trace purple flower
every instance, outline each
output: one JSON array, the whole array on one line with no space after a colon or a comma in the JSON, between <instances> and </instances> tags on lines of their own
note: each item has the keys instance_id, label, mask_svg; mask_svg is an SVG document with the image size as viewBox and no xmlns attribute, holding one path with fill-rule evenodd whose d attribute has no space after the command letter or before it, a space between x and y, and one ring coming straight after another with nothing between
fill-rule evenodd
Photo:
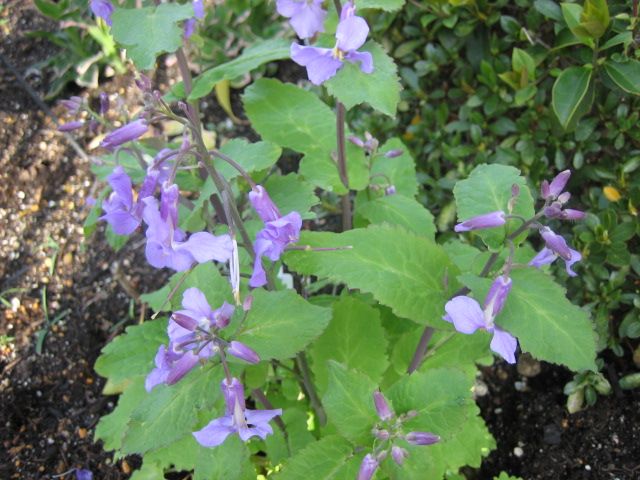
<instances>
[{"instance_id":1,"label":"purple flower","mask_svg":"<svg viewBox=\"0 0 640 480\"><path fill-rule=\"evenodd\" d=\"M500 276L493 282L485 301L483 310L477 301L467 296L456 296L445 305L446 314L443 319L454 324L457 331L466 334L472 334L478 329L484 329L493 334L490 346L491 350L503 357L509 363L515 363L515 352L517 345L517 339L494 324L495 317L501 312L511 287L511 278Z\"/></svg>"},{"instance_id":2,"label":"purple flower","mask_svg":"<svg viewBox=\"0 0 640 480\"><path fill-rule=\"evenodd\" d=\"M165 345L160 345L155 358L155 363L156 367L148 374L145 380L145 389L149 392L156 386L162 383L166 383L167 385L171 385L177 382L187 374L198 362L200 357L191 351L184 352L174 350L174 346L170 344L168 349Z\"/></svg>"},{"instance_id":3,"label":"purple flower","mask_svg":"<svg viewBox=\"0 0 640 480\"><path fill-rule=\"evenodd\" d=\"M145 252L147 260L153 267L160 268L167 267L177 271L183 271L189 269L195 263L202 263L213 260L225 262L230 258L232 251L232 242L229 235L222 235L217 237L207 232L198 232L193 234L187 239L187 234L178 228L178 211L177 207L179 192L177 185L169 185L165 183L163 187L160 205L154 197L143 198L145 205L143 217L148 226L146 231L147 243Z\"/></svg>"},{"instance_id":4,"label":"purple flower","mask_svg":"<svg viewBox=\"0 0 640 480\"><path fill-rule=\"evenodd\" d=\"M302 39L313 37L316 33L324 31L324 22L327 12L321 8L323 0L277 0L276 5L278 13L285 17L290 18L290 22L296 33Z\"/></svg>"},{"instance_id":5,"label":"purple flower","mask_svg":"<svg viewBox=\"0 0 640 480\"><path fill-rule=\"evenodd\" d=\"M529 262L529 265L538 268L544 265L553 263L559 256L550 249L545 247ZM572 269L573 264L581 260L583 256L577 251L569 248L570 254L570 260L563 259L565 262L565 267L568 275L574 277L578 275Z\"/></svg>"},{"instance_id":6,"label":"purple flower","mask_svg":"<svg viewBox=\"0 0 640 480\"><path fill-rule=\"evenodd\" d=\"M82 97L76 96L72 96L68 99L60 100L60 104L67 109L67 113L70 115L76 115L79 111L83 105L84 101Z\"/></svg>"},{"instance_id":7,"label":"purple flower","mask_svg":"<svg viewBox=\"0 0 640 480\"><path fill-rule=\"evenodd\" d=\"M540 233L544 240L547 248L548 248L565 260L571 260L571 250L562 236L558 235L554 232L548 227L544 227L540 229Z\"/></svg>"},{"instance_id":8,"label":"purple flower","mask_svg":"<svg viewBox=\"0 0 640 480\"><path fill-rule=\"evenodd\" d=\"M76 468L75 471L76 480L93 480L93 474L91 470L85 469L80 469Z\"/></svg>"},{"instance_id":9,"label":"purple flower","mask_svg":"<svg viewBox=\"0 0 640 480\"><path fill-rule=\"evenodd\" d=\"M405 439L410 443L414 445L422 446L435 444L441 440L439 436L429 432L411 432L405 435Z\"/></svg>"},{"instance_id":10,"label":"purple flower","mask_svg":"<svg viewBox=\"0 0 640 480\"><path fill-rule=\"evenodd\" d=\"M225 301L217 310L212 310L203 292L197 288L193 287L186 290L183 294L183 298L182 303L183 309L173 313L171 319L183 328L188 330L193 333L199 328L206 330L213 328L221 329L227 326L236 308Z\"/></svg>"},{"instance_id":11,"label":"purple flower","mask_svg":"<svg viewBox=\"0 0 640 480\"><path fill-rule=\"evenodd\" d=\"M76 121L73 121L62 124L58 126L58 131L63 132L68 132L79 129L83 126L85 122L80 120Z\"/></svg>"},{"instance_id":12,"label":"purple flower","mask_svg":"<svg viewBox=\"0 0 640 480\"><path fill-rule=\"evenodd\" d=\"M237 341L231 341L228 348L227 352L232 355L245 361L249 363L256 364L260 362L260 357L254 350L242 343Z\"/></svg>"},{"instance_id":13,"label":"purple flower","mask_svg":"<svg viewBox=\"0 0 640 480\"><path fill-rule=\"evenodd\" d=\"M138 119L127 124L115 130L107 135L100 144L100 146L108 150L113 150L117 147L123 144L138 138L147 132L148 126L144 119Z\"/></svg>"},{"instance_id":14,"label":"purple flower","mask_svg":"<svg viewBox=\"0 0 640 480\"><path fill-rule=\"evenodd\" d=\"M569 179L571 174L570 170L565 170L557 175L549 185L548 181L544 180L541 185L541 194L542 198L546 200L549 198L554 199L558 198L563 191Z\"/></svg>"},{"instance_id":15,"label":"purple flower","mask_svg":"<svg viewBox=\"0 0 640 480\"><path fill-rule=\"evenodd\" d=\"M358 473L357 480L370 480L373 476L379 465L378 460L371 454L367 454L363 459Z\"/></svg>"},{"instance_id":16,"label":"purple flower","mask_svg":"<svg viewBox=\"0 0 640 480\"><path fill-rule=\"evenodd\" d=\"M90 0L90 7L94 15L101 18L105 21L107 25L112 26L111 16L114 10L112 3L108 0Z\"/></svg>"},{"instance_id":17,"label":"purple flower","mask_svg":"<svg viewBox=\"0 0 640 480\"><path fill-rule=\"evenodd\" d=\"M384 396L380 391L375 391L373 394L374 402L377 413L381 420L385 421L389 420L393 418L394 414L389 405L388 402Z\"/></svg>"},{"instance_id":18,"label":"purple flower","mask_svg":"<svg viewBox=\"0 0 640 480\"><path fill-rule=\"evenodd\" d=\"M282 413L282 409L268 410L250 410L245 408L244 395L244 389L237 378L233 378L230 385L225 378L221 384L226 406L225 415L213 420L202 429L192 433L196 440L204 447L214 447L222 444L230 434L237 433L242 440L246 442L253 436L257 436L264 440L268 435L274 433L268 422Z\"/></svg>"},{"instance_id":19,"label":"purple flower","mask_svg":"<svg viewBox=\"0 0 640 480\"><path fill-rule=\"evenodd\" d=\"M193 0L193 3L192 3L194 11L195 18L199 19L203 19L205 15L203 0Z\"/></svg>"},{"instance_id":20,"label":"purple flower","mask_svg":"<svg viewBox=\"0 0 640 480\"><path fill-rule=\"evenodd\" d=\"M463 232L482 229L492 228L504 225L506 222L505 213L502 211L496 211L473 217L456 225L454 228L454 232Z\"/></svg>"},{"instance_id":21,"label":"purple flower","mask_svg":"<svg viewBox=\"0 0 640 480\"><path fill-rule=\"evenodd\" d=\"M111 226L116 234L123 235L128 235L134 232L141 222L144 205L142 200L152 195L155 189L155 177L147 177L141 187L137 202L133 202L132 183L130 177L127 175L122 166L116 166L112 173L107 178L107 179L113 191L107 199L103 201L102 208L106 213L98 219L107 221Z\"/></svg>"},{"instance_id":22,"label":"purple flower","mask_svg":"<svg viewBox=\"0 0 640 480\"><path fill-rule=\"evenodd\" d=\"M408 456L409 454L407 450L403 448L394 445L392 448L391 453L393 459L397 465L402 466L405 460Z\"/></svg>"},{"instance_id":23,"label":"purple flower","mask_svg":"<svg viewBox=\"0 0 640 480\"><path fill-rule=\"evenodd\" d=\"M157 175L157 183L161 185L168 180L172 172L175 160L173 159L179 152L168 148L164 148L159 151L154 158L152 163L147 169L147 175Z\"/></svg>"},{"instance_id":24,"label":"purple flower","mask_svg":"<svg viewBox=\"0 0 640 480\"><path fill-rule=\"evenodd\" d=\"M255 258L253 272L249 282L250 286L256 288L267 284L266 273L262 265L262 255L275 262L279 259L288 244L298 241L302 223L301 215L297 212L292 212L282 217L278 210L269 197L265 189L258 185L249 195L250 201L265 224L264 228L258 232L254 246Z\"/></svg>"},{"instance_id":25,"label":"purple flower","mask_svg":"<svg viewBox=\"0 0 640 480\"><path fill-rule=\"evenodd\" d=\"M197 22L196 18L190 18L185 21L185 22L183 26L183 33L184 39L188 40L192 36L195 31L196 22Z\"/></svg>"},{"instance_id":26,"label":"purple flower","mask_svg":"<svg viewBox=\"0 0 640 480\"><path fill-rule=\"evenodd\" d=\"M354 63L359 62L361 71L368 74L373 73L373 56L368 52L360 52L356 51L365 43L369 31L369 27L363 18L355 15L355 6L350 1L343 6L336 34L336 44L333 49L299 45L295 43L291 45L291 54L292 60L302 66L306 67L309 78L312 83L319 85L335 75L342 66L345 60Z\"/></svg>"}]
</instances>

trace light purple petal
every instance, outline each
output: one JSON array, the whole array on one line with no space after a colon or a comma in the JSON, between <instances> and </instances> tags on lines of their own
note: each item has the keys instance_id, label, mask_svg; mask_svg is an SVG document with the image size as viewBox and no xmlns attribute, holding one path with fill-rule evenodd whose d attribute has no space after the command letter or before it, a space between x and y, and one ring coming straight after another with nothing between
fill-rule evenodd
<instances>
[{"instance_id":1,"label":"light purple petal","mask_svg":"<svg viewBox=\"0 0 640 480\"><path fill-rule=\"evenodd\" d=\"M493 282L487 295L483 306L485 310L491 305L491 315L494 319L502 310L505 302L512 287L512 281L510 278L500 274Z\"/></svg>"},{"instance_id":2,"label":"light purple petal","mask_svg":"<svg viewBox=\"0 0 640 480\"><path fill-rule=\"evenodd\" d=\"M565 170L561 172L553 179L548 188L548 192L551 197L557 197L561 194L565 187L571 175L570 170Z\"/></svg>"},{"instance_id":3,"label":"light purple petal","mask_svg":"<svg viewBox=\"0 0 640 480\"><path fill-rule=\"evenodd\" d=\"M227 351L229 354L246 361L249 363L256 364L260 362L260 358L258 354L252 349L246 345L240 342L236 341L231 341L229 347Z\"/></svg>"},{"instance_id":4,"label":"light purple petal","mask_svg":"<svg viewBox=\"0 0 640 480\"><path fill-rule=\"evenodd\" d=\"M235 310L235 306L228 304L225 300L221 306L213 312L213 318L216 325L220 328L224 328L228 325L231 318Z\"/></svg>"},{"instance_id":5,"label":"light purple petal","mask_svg":"<svg viewBox=\"0 0 640 480\"><path fill-rule=\"evenodd\" d=\"M184 39L189 40L195 31L196 23L197 22L196 18L189 18L184 22L183 29L183 35Z\"/></svg>"},{"instance_id":6,"label":"light purple petal","mask_svg":"<svg viewBox=\"0 0 640 480\"><path fill-rule=\"evenodd\" d=\"M183 308L191 311L201 317L213 318L212 317L213 312L203 292L195 287L187 289L183 292L182 304Z\"/></svg>"},{"instance_id":7,"label":"light purple petal","mask_svg":"<svg viewBox=\"0 0 640 480\"><path fill-rule=\"evenodd\" d=\"M166 359L166 347L161 344L155 357L155 363L156 367L148 374L145 380L145 388L148 393L157 385L165 382L169 371Z\"/></svg>"},{"instance_id":8,"label":"light purple petal","mask_svg":"<svg viewBox=\"0 0 640 480\"><path fill-rule=\"evenodd\" d=\"M134 217L130 212L122 210L115 210L100 217L100 220L105 220L110 224L114 232L119 235L128 235L134 232L140 224L140 220Z\"/></svg>"},{"instance_id":9,"label":"light purple petal","mask_svg":"<svg viewBox=\"0 0 640 480\"><path fill-rule=\"evenodd\" d=\"M555 233L548 227L544 227L539 231L544 240L547 247L557 254L562 258L566 260L570 260L571 256L570 249L566 241L562 236Z\"/></svg>"},{"instance_id":10,"label":"light purple petal","mask_svg":"<svg viewBox=\"0 0 640 480\"><path fill-rule=\"evenodd\" d=\"M357 480L370 480L373 476L379 465L378 461L374 458L372 454L367 454L363 459L358 472Z\"/></svg>"},{"instance_id":11,"label":"light purple petal","mask_svg":"<svg viewBox=\"0 0 640 480\"><path fill-rule=\"evenodd\" d=\"M543 249L530 261L528 265L538 268L542 267L541 266L553 263L558 257L549 248L543 247Z\"/></svg>"},{"instance_id":12,"label":"light purple petal","mask_svg":"<svg viewBox=\"0 0 640 480\"><path fill-rule=\"evenodd\" d=\"M253 288L257 288L262 286L267 283L266 277L266 273L263 267L262 262L261 256L256 254L252 275L249 281L249 286Z\"/></svg>"},{"instance_id":13,"label":"light purple petal","mask_svg":"<svg viewBox=\"0 0 640 480\"><path fill-rule=\"evenodd\" d=\"M270 198L265 188L260 185L256 185L248 195L250 202L264 223L276 220L281 217L281 215L277 207Z\"/></svg>"},{"instance_id":14,"label":"light purple petal","mask_svg":"<svg viewBox=\"0 0 640 480\"><path fill-rule=\"evenodd\" d=\"M344 59L352 63L360 63L360 67L361 71L367 74L371 74L374 70L373 63L373 58L370 52L360 52L354 51L346 54ZM393 158L392 156L387 158Z\"/></svg>"},{"instance_id":15,"label":"light purple petal","mask_svg":"<svg viewBox=\"0 0 640 480\"><path fill-rule=\"evenodd\" d=\"M198 263L202 263L213 260L220 262L227 262L231 256L233 246L230 235L226 235L215 236L207 232L199 232L191 235L188 240L180 245L175 246L175 250L185 250L189 252Z\"/></svg>"},{"instance_id":16,"label":"light purple petal","mask_svg":"<svg viewBox=\"0 0 640 480\"><path fill-rule=\"evenodd\" d=\"M170 255L170 251L162 244L154 240L147 240L145 248L145 255L147 260L149 264L156 268L165 268L168 264L168 259Z\"/></svg>"},{"instance_id":17,"label":"light purple petal","mask_svg":"<svg viewBox=\"0 0 640 480\"><path fill-rule=\"evenodd\" d=\"M278 13L283 16L288 18L296 14L303 6L303 2L294 0L276 0L276 8Z\"/></svg>"},{"instance_id":18,"label":"light purple petal","mask_svg":"<svg viewBox=\"0 0 640 480\"><path fill-rule=\"evenodd\" d=\"M365 42L369 32L369 28L366 21L362 17L356 16L351 16L339 22L336 32L337 47L344 52L349 52L354 51L361 47Z\"/></svg>"},{"instance_id":19,"label":"light purple petal","mask_svg":"<svg viewBox=\"0 0 640 480\"><path fill-rule=\"evenodd\" d=\"M191 268L195 263L192 254L185 250L181 250L177 249L172 250L170 249L166 250L167 254L167 261L165 266L179 272L185 271Z\"/></svg>"},{"instance_id":20,"label":"light purple petal","mask_svg":"<svg viewBox=\"0 0 640 480\"><path fill-rule=\"evenodd\" d=\"M454 232L464 232L474 230L498 227L504 225L506 222L505 213L502 211L495 211L473 217L458 224L454 227Z\"/></svg>"},{"instance_id":21,"label":"light purple petal","mask_svg":"<svg viewBox=\"0 0 640 480\"><path fill-rule=\"evenodd\" d=\"M290 23L299 37L304 39L313 37L316 33L324 31L324 22L327 12L321 8L319 4L316 2L309 4L305 1L302 8L297 12L291 16Z\"/></svg>"},{"instance_id":22,"label":"light purple petal","mask_svg":"<svg viewBox=\"0 0 640 480\"><path fill-rule=\"evenodd\" d=\"M107 25L112 26L111 16L113 12L114 8L109 0L91 0L90 7L93 13L98 17L103 18L107 24Z\"/></svg>"},{"instance_id":23,"label":"light purple petal","mask_svg":"<svg viewBox=\"0 0 640 480\"><path fill-rule=\"evenodd\" d=\"M204 18L205 13L204 9L203 0L193 0L193 4L194 14L197 19L201 19Z\"/></svg>"},{"instance_id":24,"label":"light purple petal","mask_svg":"<svg viewBox=\"0 0 640 480\"><path fill-rule=\"evenodd\" d=\"M568 275L572 277L578 276L576 275L578 274L574 272L572 268L573 264L574 264L582 259L582 255L578 251L571 249L570 250L571 257L569 260L565 260L565 267Z\"/></svg>"},{"instance_id":25,"label":"light purple petal","mask_svg":"<svg viewBox=\"0 0 640 480\"><path fill-rule=\"evenodd\" d=\"M194 368L198 364L199 357L192 352L188 351L180 358L172 364L171 369L167 377L166 382L169 385L175 384Z\"/></svg>"},{"instance_id":26,"label":"light purple petal","mask_svg":"<svg viewBox=\"0 0 640 480\"><path fill-rule=\"evenodd\" d=\"M131 209L133 205L132 183L130 178L126 173L122 166L118 165L114 169L112 173L107 178L108 182L112 189L127 208L127 209Z\"/></svg>"},{"instance_id":27,"label":"light purple petal","mask_svg":"<svg viewBox=\"0 0 640 480\"><path fill-rule=\"evenodd\" d=\"M342 66L342 62L333 56L331 49L312 47L304 47L297 44L292 44L291 51L291 56L294 61L302 66L306 66L309 79L312 83L319 85L335 75L338 69Z\"/></svg>"},{"instance_id":28,"label":"light purple petal","mask_svg":"<svg viewBox=\"0 0 640 480\"><path fill-rule=\"evenodd\" d=\"M477 329L485 327L484 314L478 302L470 297L464 296L456 296L445 305L445 310L455 327L457 331L467 334L473 334Z\"/></svg>"},{"instance_id":29,"label":"light purple petal","mask_svg":"<svg viewBox=\"0 0 640 480\"><path fill-rule=\"evenodd\" d=\"M517 339L507 332L497 327L494 328L493 337L490 346L491 350L504 358L507 362L512 364L515 363L515 353L517 346Z\"/></svg>"},{"instance_id":30,"label":"light purple petal","mask_svg":"<svg viewBox=\"0 0 640 480\"><path fill-rule=\"evenodd\" d=\"M282 409L264 410L251 410L247 409L245 412L245 416L248 424L257 425L268 424L274 417L282 415Z\"/></svg>"},{"instance_id":31,"label":"light purple petal","mask_svg":"<svg viewBox=\"0 0 640 480\"><path fill-rule=\"evenodd\" d=\"M202 429L193 433L193 435L198 442L205 447L214 447L223 443L228 436L237 430L232 425L232 417L227 415L213 420Z\"/></svg>"}]
</instances>

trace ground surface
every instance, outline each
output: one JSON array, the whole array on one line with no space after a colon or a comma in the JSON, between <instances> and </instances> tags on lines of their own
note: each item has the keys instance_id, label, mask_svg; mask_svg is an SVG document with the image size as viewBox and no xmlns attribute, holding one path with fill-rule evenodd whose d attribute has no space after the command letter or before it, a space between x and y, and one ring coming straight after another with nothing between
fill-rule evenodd
<instances>
[{"instance_id":1,"label":"ground surface","mask_svg":"<svg viewBox=\"0 0 640 480\"><path fill-rule=\"evenodd\" d=\"M100 232L85 242L81 226L86 213L85 200L92 192L93 183L88 162L77 155L6 68L0 69L0 294L9 304L0 304L0 479L46 479L80 467L92 469L98 479L124 479L139 462L134 457L112 464L111 456L91 440L98 418L112 410L115 398L101 396L102 381L91 368L102 347L126 325L137 321L138 307L130 314L130 292L154 290L149 272L136 239L116 254L106 244ZM479 479L489 479L502 470L530 479L639 479L640 471L640 393L620 392L599 400L595 407L571 416L566 413L562 388L571 376L561 368L543 365L541 374L529 379L520 376L514 367L499 366L483 370L489 393L478 401L499 448L488 457L480 471L469 475ZM0 51L41 95L46 90L46 73L31 72L28 67L52 53L52 47L42 40L27 39L24 34L30 30L56 28L33 12L26 1L8 1L2 15L10 21L3 28ZM37 336L46 326L43 292L49 319L62 318L49 328L40 354L36 353ZM127 80L106 85L110 92L126 93Z\"/></svg>"}]
</instances>

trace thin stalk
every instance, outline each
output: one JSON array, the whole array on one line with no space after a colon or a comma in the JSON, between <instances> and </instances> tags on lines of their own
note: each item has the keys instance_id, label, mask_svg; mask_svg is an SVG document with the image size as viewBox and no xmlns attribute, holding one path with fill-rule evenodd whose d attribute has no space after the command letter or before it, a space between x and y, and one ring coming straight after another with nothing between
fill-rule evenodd
<instances>
[{"instance_id":1,"label":"thin stalk","mask_svg":"<svg viewBox=\"0 0 640 480\"><path fill-rule=\"evenodd\" d=\"M262 404L266 409L272 410L275 408L261 390L257 389L253 389L252 394L256 400ZM290 451L288 434L286 429L286 425L280 416L275 416L274 421L281 431L282 431L289 454L291 453Z\"/></svg>"},{"instance_id":2,"label":"thin stalk","mask_svg":"<svg viewBox=\"0 0 640 480\"><path fill-rule=\"evenodd\" d=\"M424 329L411 361L407 369L407 373L410 374L417 370L424 359L427 352L427 346L434 332L433 327L428 326ZM543 209L533 217L525 222L517 229L507 237L506 241L511 242L530 227L534 223L543 216ZM485 264L479 276L484 277L489 273L499 257L499 252L493 252ZM470 291L468 287L462 287L449 298L468 294Z\"/></svg>"},{"instance_id":3,"label":"thin stalk","mask_svg":"<svg viewBox=\"0 0 640 480\"><path fill-rule=\"evenodd\" d=\"M314 386L311 376L306 356L304 352L299 352L296 357L296 366L299 371L303 381L303 388L308 397L312 407L318 419L320 426L326 425L327 419L326 414Z\"/></svg>"},{"instance_id":4,"label":"thin stalk","mask_svg":"<svg viewBox=\"0 0 640 480\"><path fill-rule=\"evenodd\" d=\"M344 106L341 102L337 102L336 128L337 134L338 171L343 186L347 189L347 193L341 198L342 216L342 230L345 231L352 229L352 218L347 165L345 139L345 116L346 112Z\"/></svg>"},{"instance_id":5,"label":"thin stalk","mask_svg":"<svg viewBox=\"0 0 640 480\"><path fill-rule=\"evenodd\" d=\"M209 152L215 156L221 159L229 164L239 172L243 176L253 189L257 186L246 170L238 163L230 157L217 150L213 150Z\"/></svg>"}]
</instances>

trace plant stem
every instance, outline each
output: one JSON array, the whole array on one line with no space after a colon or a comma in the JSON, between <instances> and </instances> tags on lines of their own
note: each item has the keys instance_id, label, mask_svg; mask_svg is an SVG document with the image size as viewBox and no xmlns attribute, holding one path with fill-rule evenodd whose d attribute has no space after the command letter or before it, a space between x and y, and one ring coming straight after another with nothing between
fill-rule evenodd
<instances>
[{"instance_id":1,"label":"plant stem","mask_svg":"<svg viewBox=\"0 0 640 480\"><path fill-rule=\"evenodd\" d=\"M252 394L256 400L260 402L266 409L272 410L275 408L261 390L257 389L253 389ZM285 439L285 443L290 454L289 440L287 431L286 426L284 422L280 416L275 416L274 421L279 428L282 432Z\"/></svg>"},{"instance_id":2,"label":"plant stem","mask_svg":"<svg viewBox=\"0 0 640 480\"><path fill-rule=\"evenodd\" d=\"M341 198L342 214L342 230L345 231L352 229L352 217L351 208L347 167L345 140L345 107L341 102L337 102L336 128L337 134L338 171L343 186L347 189L347 193Z\"/></svg>"},{"instance_id":3,"label":"plant stem","mask_svg":"<svg viewBox=\"0 0 640 480\"><path fill-rule=\"evenodd\" d=\"M303 381L303 387L316 414L320 426L326 425L327 419L326 414L316 391L312 380L305 352L299 352L296 357L296 366L299 371Z\"/></svg>"},{"instance_id":4,"label":"plant stem","mask_svg":"<svg viewBox=\"0 0 640 480\"><path fill-rule=\"evenodd\" d=\"M434 332L434 327L426 326L423 332L410 363L407 369L407 373L410 374L417 370L424 359L427 352L427 346ZM507 242L511 242L521 234L528 229L530 225L534 223L543 216L543 209L533 217L526 221L506 238ZM485 264L479 275L481 277L487 276L491 269L499 258L499 252L493 252ZM449 298L468 294L471 290L467 287L462 287Z\"/></svg>"}]
</instances>

